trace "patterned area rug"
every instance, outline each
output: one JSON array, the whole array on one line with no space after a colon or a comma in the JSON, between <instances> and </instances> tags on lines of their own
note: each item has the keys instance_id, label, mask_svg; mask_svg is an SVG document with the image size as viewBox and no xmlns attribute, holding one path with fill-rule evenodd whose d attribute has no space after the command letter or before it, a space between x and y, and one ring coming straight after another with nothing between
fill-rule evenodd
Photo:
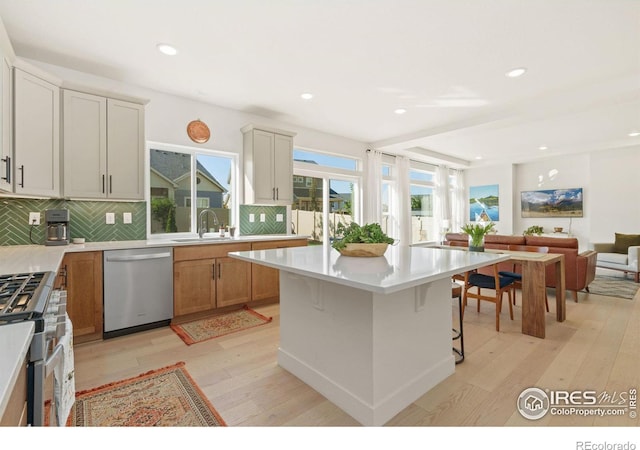
<instances>
[{"instance_id":1,"label":"patterned area rug","mask_svg":"<svg viewBox=\"0 0 640 450\"><path fill-rule=\"evenodd\" d=\"M271 322L272 317L266 317L249 308L245 305L243 309L218 316L198 320L178 325L170 325L174 332L188 345L208 340Z\"/></svg>"},{"instance_id":2,"label":"patterned area rug","mask_svg":"<svg viewBox=\"0 0 640 450\"><path fill-rule=\"evenodd\" d=\"M224 421L184 368L184 361L174 365L142 374L136 377L115 382L76 394L76 401L67 421L67 426L87 427L106 426L127 427L175 426L180 427L226 426ZM46 417L44 423L49 423Z\"/></svg>"},{"instance_id":3,"label":"patterned area rug","mask_svg":"<svg viewBox=\"0 0 640 450\"><path fill-rule=\"evenodd\" d=\"M619 277L602 275L596 275L595 279L589 286L589 293L599 295L618 297L632 300L640 287L640 284L636 283L632 280Z\"/></svg>"}]
</instances>

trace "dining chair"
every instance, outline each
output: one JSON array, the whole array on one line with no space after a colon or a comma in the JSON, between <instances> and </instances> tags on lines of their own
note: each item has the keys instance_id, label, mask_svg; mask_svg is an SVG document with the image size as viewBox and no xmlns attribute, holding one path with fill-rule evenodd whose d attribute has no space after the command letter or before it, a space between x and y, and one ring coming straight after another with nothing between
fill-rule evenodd
<instances>
[{"instance_id":1,"label":"dining chair","mask_svg":"<svg viewBox=\"0 0 640 450\"><path fill-rule=\"evenodd\" d=\"M517 266L521 264L513 263L513 271L500 271L499 275L514 278L514 286L513 305L516 305L516 289L522 290L522 274L519 272L517 272ZM538 246L516 245L509 245L508 248L509 251L522 251L527 252L548 253L549 248L545 246ZM545 289L545 299L546 311L549 312L549 307L547 294Z\"/></svg>"},{"instance_id":2,"label":"dining chair","mask_svg":"<svg viewBox=\"0 0 640 450\"><path fill-rule=\"evenodd\" d=\"M488 275L475 272L466 272L464 276L464 291L462 305L462 315L464 318L464 313L467 303L468 298L473 298L477 299L477 311L480 312L480 301L482 300L491 302L496 304L496 331L499 331L500 319L500 315L502 307L502 302L503 294L507 291L508 297L510 319L513 320L512 292L514 291L514 278L499 275L498 264L493 264L492 266L494 275ZM491 295L482 293L482 289L489 289L495 292ZM471 291L472 287L476 287L476 292Z\"/></svg>"}]
</instances>

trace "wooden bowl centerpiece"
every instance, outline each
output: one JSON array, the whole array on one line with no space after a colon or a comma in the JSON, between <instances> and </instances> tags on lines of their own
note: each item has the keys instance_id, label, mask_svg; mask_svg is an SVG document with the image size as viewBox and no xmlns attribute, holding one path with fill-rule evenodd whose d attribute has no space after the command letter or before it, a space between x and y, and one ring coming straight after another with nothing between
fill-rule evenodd
<instances>
[{"instance_id":1,"label":"wooden bowl centerpiece","mask_svg":"<svg viewBox=\"0 0 640 450\"><path fill-rule=\"evenodd\" d=\"M384 255L387 249L389 244L393 244L394 240L385 234L378 223L366 224L361 226L354 222L346 226L341 223L337 226L336 236L331 246L338 251L341 255L357 257L378 257Z\"/></svg>"},{"instance_id":2,"label":"wooden bowl centerpiece","mask_svg":"<svg viewBox=\"0 0 640 450\"><path fill-rule=\"evenodd\" d=\"M340 254L345 256L366 257L376 257L384 255L388 247L389 243L348 243L345 247L338 250Z\"/></svg>"}]
</instances>

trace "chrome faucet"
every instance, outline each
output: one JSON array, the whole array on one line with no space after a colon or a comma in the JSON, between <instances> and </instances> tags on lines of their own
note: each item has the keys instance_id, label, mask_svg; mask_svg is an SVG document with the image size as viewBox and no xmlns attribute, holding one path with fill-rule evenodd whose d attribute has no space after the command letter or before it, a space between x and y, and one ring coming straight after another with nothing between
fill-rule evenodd
<instances>
[{"instance_id":1,"label":"chrome faucet","mask_svg":"<svg viewBox=\"0 0 640 450\"><path fill-rule=\"evenodd\" d=\"M205 220L204 220L207 213L209 212L213 215L214 221L214 225L218 225L218 219L216 214L213 210L209 209L205 209L200 212L199 217L199 225L198 234L201 239L206 231L205 224Z\"/></svg>"}]
</instances>

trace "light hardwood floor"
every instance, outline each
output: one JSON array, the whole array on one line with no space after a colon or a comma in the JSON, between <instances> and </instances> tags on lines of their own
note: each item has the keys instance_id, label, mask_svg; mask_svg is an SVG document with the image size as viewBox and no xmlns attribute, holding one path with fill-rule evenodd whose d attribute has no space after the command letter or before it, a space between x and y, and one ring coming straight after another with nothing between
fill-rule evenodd
<instances>
[{"instance_id":1,"label":"light hardwood floor","mask_svg":"<svg viewBox=\"0 0 640 450\"><path fill-rule=\"evenodd\" d=\"M538 421L525 420L516 410L516 400L523 389L534 386L544 389L592 390L613 393L640 387L640 293L632 300L579 293L579 303L567 300L567 320L561 324L554 320L555 300L550 289L549 301L551 313L547 313L547 338L540 339L520 334L520 301L514 311L515 321L509 321L507 305L503 305L501 332L495 332L494 305L484 302L478 314L473 300L465 313L464 325L466 358L449 378L424 395L388 422L389 426L639 426L640 420L623 417L546 416ZM187 347L168 327L94 343L80 344L75 347L77 391L84 390L182 361L186 361L186 368L229 426L359 426L357 422L315 391L276 364L279 335L279 307L275 304L255 308L262 314L275 317L269 324ZM452 301L452 314L457 324L457 301Z\"/></svg>"}]
</instances>

